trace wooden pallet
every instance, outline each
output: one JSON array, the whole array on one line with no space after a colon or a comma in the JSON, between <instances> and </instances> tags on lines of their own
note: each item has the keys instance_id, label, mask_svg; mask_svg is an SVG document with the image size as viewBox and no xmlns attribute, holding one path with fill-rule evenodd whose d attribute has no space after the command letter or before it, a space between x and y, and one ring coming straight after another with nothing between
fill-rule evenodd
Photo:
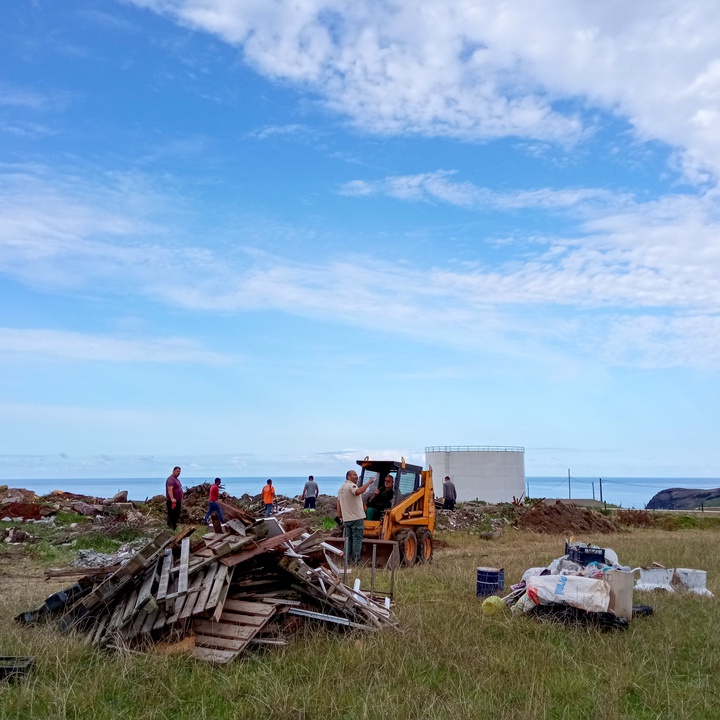
<instances>
[{"instance_id":1,"label":"wooden pallet","mask_svg":"<svg viewBox=\"0 0 720 720\"><path fill-rule=\"evenodd\" d=\"M276 607L265 603L236 600L226 600L218 620L208 619L196 619L192 627L195 634L195 647L191 653L192 658L216 664L225 664L236 658L261 631L278 611Z\"/></svg>"}]
</instances>

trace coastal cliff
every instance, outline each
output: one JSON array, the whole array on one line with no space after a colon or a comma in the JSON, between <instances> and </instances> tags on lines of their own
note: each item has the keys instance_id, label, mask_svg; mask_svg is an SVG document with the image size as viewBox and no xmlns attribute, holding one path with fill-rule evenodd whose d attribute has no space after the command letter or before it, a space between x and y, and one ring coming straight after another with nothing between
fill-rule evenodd
<instances>
[{"instance_id":1,"label":"coastal cliff","mask_svg":"<svg viewBox=\"0 0 720 720\"><path fill-rule=\"evenodd\" d=\"M702 504L706 507L716 507L720 506L720 488L704 490L697 489L677 488L670 488L658 492L649 502L645 508L650 509L689 510L698 509Z\"/></svg>"}]
</instances>

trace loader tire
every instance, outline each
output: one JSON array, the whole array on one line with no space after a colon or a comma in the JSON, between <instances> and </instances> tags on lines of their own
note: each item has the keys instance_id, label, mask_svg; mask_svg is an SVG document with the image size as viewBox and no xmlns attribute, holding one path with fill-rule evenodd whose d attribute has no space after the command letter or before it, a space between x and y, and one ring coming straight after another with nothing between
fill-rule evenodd
<instances>
[{"instance_id":1,"label":"loader tire","mask_svg":"<svg viewBox=\"0 0 720 720\"><path fill-rule=\"evenodd\" d=\"M431 561L433 556L433 537L431 532L427 529L423 529L417 532L417 561L420 563L427 563Z\"/></svg>"},{"instance_id":2,"label":"loader tire","mask_svg":"<svg viewBox=\"0 0 720 720\"><path fill-rule=\"evenodd\" d=\"M401 565L412 565L416 562L417 550L417 538L415 534L412 530L402 530L397 533L394 538L398 544Z\"/></svg>"}]
</instances>

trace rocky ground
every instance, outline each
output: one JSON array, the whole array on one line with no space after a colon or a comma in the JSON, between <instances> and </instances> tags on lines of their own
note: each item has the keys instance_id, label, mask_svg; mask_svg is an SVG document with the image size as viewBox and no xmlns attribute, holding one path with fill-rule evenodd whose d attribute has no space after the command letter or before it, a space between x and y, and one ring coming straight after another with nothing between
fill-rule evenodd
<instances>
[{"instance_id":1,"label":"rocky ground","mask_svg":"<svg viewBox=\"0 0 720 720\"><path fill-rule=\"evenodd\" d=\"M60 516L64 522L58 524L59 542L67 542L85 531L103 529L107 532L122 525L141 530L162 527L166 509L164 496L158 495L143 503L128 502L126 491L111 498L95 498L58 491L40 498L27 489L0 486L0 540L9 543L32 542L34 522L52 526ZM475 502L459 503L456 512L445 511L437 502L436 532L464 531L477 533L488 539L498 538L505 528L512 527L542 533L572 534L613 532L619 528L610 518L594 510L559 501L539 501L530 505L510 503L491 505ZM297 527L332 532L335 528L336 500L334 496L320 495L315 512L303 510L301 498L279 496L275 511L287 530ZM201 524L206 511L209 483L186 488L180 523L185 524ZM220 499L230 513L234 507L242 517L260 517L265 513L261 495L236 497L221 492ZM9 522L6 528L2 529L3 521Z\"/></svg>"}]
</instances>

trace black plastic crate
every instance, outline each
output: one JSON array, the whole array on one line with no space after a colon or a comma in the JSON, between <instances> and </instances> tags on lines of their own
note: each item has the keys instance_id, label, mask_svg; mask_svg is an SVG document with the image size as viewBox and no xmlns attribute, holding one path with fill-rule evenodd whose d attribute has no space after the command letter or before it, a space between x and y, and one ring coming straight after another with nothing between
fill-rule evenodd
<instances>
[{"instance_id":1,"label":"black plastic crate","mask_svg":"<svg viewBox=\"0 0 720 720\"><path fill-rule=\"evenodd\" d=\"M574 562L581 565L586 565L592 562L597 562L605 565L605 552L604 548L590 547L584 544L574 544L566 543L565 548L565 554Z\"/></svg>"}]
</instances>

